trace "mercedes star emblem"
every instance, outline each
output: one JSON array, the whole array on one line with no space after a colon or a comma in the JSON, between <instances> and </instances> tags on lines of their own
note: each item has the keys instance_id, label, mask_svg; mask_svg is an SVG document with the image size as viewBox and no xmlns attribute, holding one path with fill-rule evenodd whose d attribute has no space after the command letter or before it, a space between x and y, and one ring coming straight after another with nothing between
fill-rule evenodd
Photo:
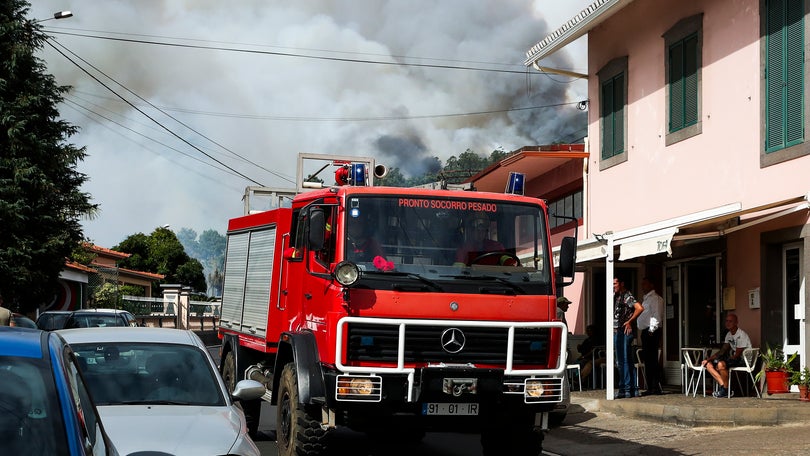
<instances>
[{"instance_id":1,"label":"mercedes star emblem","mask_svg":"<svg viewBox=\"0 0 810 456\"><path fill-rule=\"evenodd\" d=\"M466 338L463 332L457 328L449 328L444 331L441 336L441 343L442 347L447 353L454 354L459 353L464 347L466 342Z\"/></svg>"}]
</instances>

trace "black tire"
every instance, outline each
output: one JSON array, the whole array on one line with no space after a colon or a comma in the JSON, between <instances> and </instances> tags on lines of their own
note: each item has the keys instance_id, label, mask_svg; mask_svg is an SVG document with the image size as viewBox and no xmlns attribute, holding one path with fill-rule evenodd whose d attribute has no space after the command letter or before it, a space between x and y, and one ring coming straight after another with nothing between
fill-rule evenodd
<instances>
[{"instance_id":1,"label":"black tire","mask_svg":"<svg viewBox=\"0 0 810 456\"><path fill-rule=\"evenodd\" d=\"M249 436L255 440L258 436L258 428L260 420L261 408L261 399L249 401L237 401L242 409L245 416L246 424ZM234 391L237 380L235 355L233 351L229 351L226 355L222 367L222 376L227 390L229 394Z\"/></svg>"},{"instance_id":2,"label":"black tire","mask_svg":"<svg viewBox=\"0 0 810 456\"><path fill-rule=\"evenodd\" d=\"M224 382L229 394L232 393L235 388L236 380L236 366L235 357L233 351L229 351L226 355L225 359L222 366L222 375Z\"/></svg>"},{"instance_id":3,"label":"black tire","mask_svg":"<svg viewBox=\"0 0 810 456\"><path fill-rule=\"evenodd\" d=\"M327 431L321 428L319 420L315 420L307 411L304 405L299 402L296 366L292 363L288 363L283 369L279 380L276 425L276 438L279 456L310 456L323 454L326 448Z\"/></svg>"}]
</instances>

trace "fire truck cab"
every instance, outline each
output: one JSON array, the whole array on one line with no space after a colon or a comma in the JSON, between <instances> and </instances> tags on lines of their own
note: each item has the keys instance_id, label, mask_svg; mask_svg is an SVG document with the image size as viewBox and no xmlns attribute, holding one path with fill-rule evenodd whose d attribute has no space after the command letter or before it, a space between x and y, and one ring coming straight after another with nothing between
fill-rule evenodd
<instances>
[{"instance_id":1,"label":"fire truck cab","mask_svg":"<svg viewBox=\"0 0 810 456\"><path fill-rule=\"evenodd\" d=\"M346 185L337 185L297 194L289 206L233 219L229 222L220 334L222 341L222 373L230 389L243 377L261 381L267 388L266 399L276 405L279 455L315 455L325 451L327 432L339 426L401 440L418 440L428 431L479 432L485 454L539 454L549 412L568 399L564 372L567 329L556 317L556 291L573 273L575 243L569 237L560 249L560 268L556 274L549 239L547 207L542 200L513 194ZM258 404L243 404L252 431L258 423ZM347 181L357 172L350 164Z\"/></svg>"}]
</instances>

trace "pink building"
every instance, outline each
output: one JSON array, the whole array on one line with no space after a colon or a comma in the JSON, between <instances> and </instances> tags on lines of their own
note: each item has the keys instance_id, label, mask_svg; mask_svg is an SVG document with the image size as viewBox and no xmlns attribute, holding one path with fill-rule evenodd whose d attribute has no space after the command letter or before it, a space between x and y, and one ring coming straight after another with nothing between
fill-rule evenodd
<instances>
[{"instance_id":1,"label":"pink building","mask_svg":"<svg viewBox=\"0 0 810 456\"><path fill-rule=\"evenodd\" d=\"M663 357L667 384L680 384L681 348L724 339L724 314L734 311L756 347L779 344L788 352L799 351L802 366L810 355L806 338L808 252L810 235L807 173L810 169L810 101L809 74L803 51L810 43L807 2L796 0L708 0L694 3L675 0L598 0L529 50L525 64L536 68L547 67L553 54L581 36L588 35L588 163L583 174L583 205L578 262L583 274L565 294L576 303L568 317L576 334L592 322L612 334L612 277L619 274L627 278L628 288L638 296L641 277L652 277L665 301Z\"/></svg>"}]
</instances>

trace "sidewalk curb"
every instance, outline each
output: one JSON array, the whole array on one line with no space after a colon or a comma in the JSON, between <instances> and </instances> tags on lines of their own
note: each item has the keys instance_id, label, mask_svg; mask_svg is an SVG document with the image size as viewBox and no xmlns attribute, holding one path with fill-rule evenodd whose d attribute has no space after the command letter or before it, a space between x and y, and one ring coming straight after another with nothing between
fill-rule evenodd
<instances>
[{"instance_id":1,"label":"sidewalk curb","mask_svg":"<svg viewBox=\"0 0 810 456\"><path fill-rule=\"evenodd\" d=\"M573 406L569 413L576 413L580 408L589 413L606 412L621 416L686 427L702 427L713 426L728 427L751 426L769 426L790 424L798 422L810 423L810 404L802 402L790 395L768 399L745 398L737 400L686 397L674 393L663 396L615 400L609 401L605 398L572 395L571 402Z\"/></svg>"}]
</instances>

